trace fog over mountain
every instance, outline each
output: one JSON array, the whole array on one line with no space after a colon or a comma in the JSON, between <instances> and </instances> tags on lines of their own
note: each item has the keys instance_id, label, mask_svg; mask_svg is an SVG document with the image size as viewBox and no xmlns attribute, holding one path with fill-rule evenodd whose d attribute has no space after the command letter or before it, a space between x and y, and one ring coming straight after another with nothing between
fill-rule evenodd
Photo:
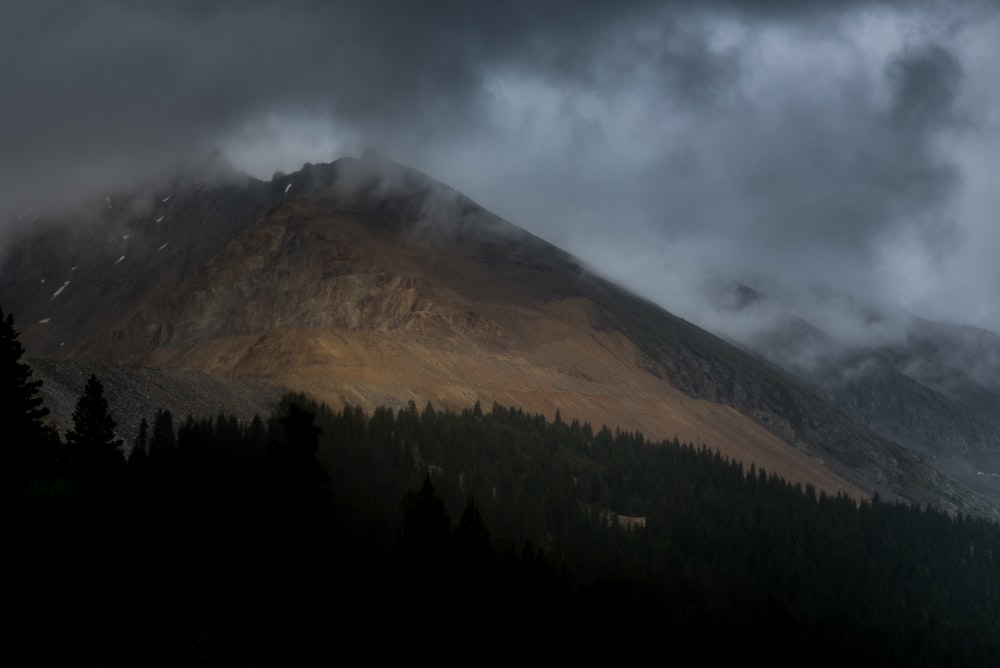
<instances>
[{"instance_id":1,"label":"fog over mountain","mask_svg":"<svg viewBox=\"0 0 1000 668\"><path fill-rule=\"evenodd\" d=\"M715 287L737 280L772 295L842 342L880 341L899 335L894 322L906 312L1000 330L1000 305L992 293L1000 280L997 176L1000 171L1000 86L994 68L1000 53L1000 13L991 2L749 2L453 2L213 0L62 2L45 0L8 7L0 24L0 147L0 212L21 224L95 189L142 178L219 148L236 167L258 177L330 160L371 145L450 184L494 212L571 251L596 269L685 317L737 338L755 330L774 305L744 309L737 318L706 306Z\"/></svg>"}]
</instances>

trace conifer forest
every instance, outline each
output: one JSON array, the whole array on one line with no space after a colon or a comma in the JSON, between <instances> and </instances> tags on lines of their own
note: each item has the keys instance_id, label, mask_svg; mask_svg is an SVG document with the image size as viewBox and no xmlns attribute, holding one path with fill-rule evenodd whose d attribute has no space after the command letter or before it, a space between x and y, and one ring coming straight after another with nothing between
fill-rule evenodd
<instances>
[{"instance_id":1,"label":"conifer forest","mask_svg":"<svg viewBox=\"0 0 1000 668\"><path fill-rule=\"evenodd\" d=\"M303 395L287 394L272 414L244 422L223 414L210 419L171 415L166 409L145 417L133 442L118 441L100 378L90 377L65 435L51 427L11 318L0 317L3 449L1 519L4 542L5 665L298 665L333 662L360 649L376 657L498 657L540 652L565 659L610 650L623 657L649 649L668 662L693 651L708 659L758 659L807 665L1000 666L1000 527L992 520L880 500L830 496L722 457L707 444L648 441L642 435L531 414L507 406L472 406L458 413L412 403L401 409L320 406Z\"/></svg>"}]
</instances>

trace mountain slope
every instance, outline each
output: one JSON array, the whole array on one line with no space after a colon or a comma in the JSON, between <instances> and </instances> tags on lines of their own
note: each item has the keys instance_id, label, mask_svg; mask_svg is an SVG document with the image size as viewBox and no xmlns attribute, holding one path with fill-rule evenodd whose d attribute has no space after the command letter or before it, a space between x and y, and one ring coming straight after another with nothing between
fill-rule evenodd
<instances>
[{"instance_id":1,"label":"mountain slope","mask_svg":"<svg viewBox=\"0 0 1000 668\"><path fill-rule=\"evenodd\" d=\"M787 371L833 405L882 436L904 445L962 484L998 502L1000 494L1000 336L986 330L950 323L934 322L902 314L890 319L874 310L863 315L870 332L856 326L851 342L827 333L769 297L743 287L743 294L753 294L753 299L739 300L724 292L717 305L724 311L764 324L739 337L743 345Z\"/></svg>"},{"instance_id":2,"label":"mountain slope","mask_svg":"<svg viewBox=\"0 0 1000 668\"><path fill-rule=\"evenodd\" d=\"M182 187L169 198L156 192L154 207L169 205L173 228L147 212L138 217L105 215L94 230L129 230L102 247L78 242L69 252L52 241L59 233L20 246L4 268L4 300L19 315L29 353L37 357L92 360L107 364L204 373L242 383L260 379L310 393L331 404L399 405L410 400L460 408L477 401L519 405L527 410L639 430L651 436L707 444L729 455L830 492L879 493L952 509L988 512L987 506L899 446L871 434L767 364L593 274L567 254L487 212L449 188L369 152L361 160L345 159L274 178L271 182ZM67 262L87 271L65 279ZM8 303L12 285L19 298Z\"/></svg>"}]
</instances>

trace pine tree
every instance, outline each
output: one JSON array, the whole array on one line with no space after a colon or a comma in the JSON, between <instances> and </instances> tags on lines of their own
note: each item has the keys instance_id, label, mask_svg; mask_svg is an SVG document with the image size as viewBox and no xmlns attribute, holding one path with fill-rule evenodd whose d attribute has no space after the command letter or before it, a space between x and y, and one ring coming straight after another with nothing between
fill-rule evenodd
<instances>
[{"instance_id":1,"label":"pine tree","mask_svg":"<svg viewBox=\"0 0 1000 668\"><path fill-rule=\"evenodd\" d=\"M273 441L268 445L267 462L268 470L277 493L289 504L301 503L311 505L317 501L318 496L325 497L325 487L328 482L328 477L320 465L316 457L321 429L315 425L315 414L297 403L291 403L288 414L280 420L285 437L283 442Z\"/></svg>"},{"instance_id":2,"label":"pine tree","mask_svg":"<svg viewBox=\"0 0 1000 668\"><path fill-rule=\"evenodd\" d=\"M459 522L454 531L455 536L462 558L466 561L468 566L476 566L480 565L492 557L493 548L491 535L480 513L473 497L469 497Z\"/></svg>"},{"instance_id":3,"label":"pine tree","mask_svg":"<svg viewBox=\"0 0 1000 668\"><path fill-rule=\"evenodd\" d=\"M13 317L9 314L5 317L0 308L0 371L4 380L3 387L3 399L0 403L1 419L7 433L23 438L31 438L41 433L42 427L42 420L48 413L39 394L43 381L31 379L32 369L21 361L25 351L18 339L19 335L14 327Z\"/></svg>"},{"instance_id":4,"label":"pine tree","mask_svg":"<svg viewBox=\"0 0 1000 668\"><path fill-rule=\"evenodd\" d=\"M144 465L148 456L148 422L144 416L140 422L138 435L128 456L128 463L130 467L140 467Z\"/></svg>"},{"instance_id":5,"label":"pine tree","mask_svg":"<svg viewBox=\"0 0 1000 668\"><path fill-rule=\"evenodd\" d=\"M0 389L0 427L3 431L3 440L7 445L3 454L6 464L0 467L6 471L3 482L6 490L9 483L20 481L39 472L44 465L48 451L56 438L54 433L43 421L48 412L39 393L43 381L32 379L31 367L21 361L25 351L18 338L19 334L15 329L13 317L0 311Z\"/></svg>"},{"instance_id":6,"label":"pine tree","mask_svg":"<svg viewBox=\"0 0 1000 668\"><path fill-rule=\"evenodd\" d=\"M452 530L451 522L442 500L437 494L428 474L420 491L408 491L401 504L404 566L414 593L422 597L424 603L436 602L440 597L450 566Z\"/></svg>"},{"instance_id":7,"label":"pine tree","mask_svg":"<svg viewBox=\"0 0 1000 668\"><path fill-rule=\"evenodd\" d=\"M93 373L89 378L83 393L77 404L73 414L74 428L67 435L67 442L71 461L78 472L85 477L105 477L118 471L124 462L124 456L122 450L122 441L115 436L116 421L110 415L102 384Z\"/></svg>"},{"instance_id":8,"label":"pine tree","mask_svg":"<svg viewBox=\"0 0 1000 668\"><path fill-rule=\"evenodd\" d=\"M159 460L173 455L176 447L176 436L174 430L171 411L162 409L157 411L154 420L152 437L149 444L149 451L150 457Z\"/></svg>"}]
</instances>

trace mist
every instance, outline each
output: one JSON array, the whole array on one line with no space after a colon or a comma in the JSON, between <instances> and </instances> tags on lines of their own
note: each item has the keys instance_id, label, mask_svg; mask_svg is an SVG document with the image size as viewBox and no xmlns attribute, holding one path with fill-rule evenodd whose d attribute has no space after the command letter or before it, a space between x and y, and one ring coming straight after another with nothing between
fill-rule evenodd
<instances>
[{"instance_id":1,"label":"mist","mask_svg":"<svg viewBox=\"0 0 1000 668\"><path fill-rule=\"evenodd\" d=\"M1000 304L991 293L1000 280L1000 227L994 224L1000 201L999 83L994 72L1000 53L1000 11L987 2L840 3L800 2L579 2L462 3L211 1L60 3L49 0L10 8L0 29L0 79L7 101L0 109L0 216L11 221L120 184L154 178L177 164L220 150L235 167L259 178L361 152L368 146L451 185L489 210L575 254L591 268L681 315L732 338L746 339L765 326L772 312L722 309L710 298L719 282L748 284L847 344L896 337L908 314L1000 329Z\"/></svg>"}]
</instances>

